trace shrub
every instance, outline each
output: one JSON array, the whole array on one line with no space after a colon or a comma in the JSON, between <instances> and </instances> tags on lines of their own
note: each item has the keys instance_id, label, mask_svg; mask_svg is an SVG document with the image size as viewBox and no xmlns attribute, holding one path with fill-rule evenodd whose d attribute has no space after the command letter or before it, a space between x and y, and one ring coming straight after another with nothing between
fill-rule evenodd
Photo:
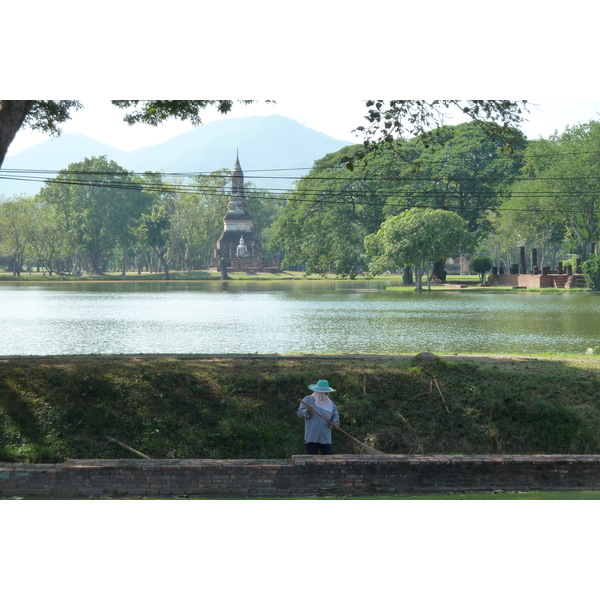
<instances>
[{"instance_id":1,"label":"shrub","mask_svg":"<svg viewBox=\"0 0 600 600\"><path fill-rule=\"evenodd\" d=\"M485 273L490 270L492 266L492 261L490 257L485 256L473 258L471 264L473 270L480 275L482 284L484 283Z\"/></svg>"},{"instance_id":2,"label":"shrub","mask_svg":"<svg viewBox=\"0 0 600 600\"><path fill-rule=\"evenodd\" d=\"M588 287L595 291L600 291L600 256L597 255L582 263L582 270Z\"/></svg>"}]
</instances>

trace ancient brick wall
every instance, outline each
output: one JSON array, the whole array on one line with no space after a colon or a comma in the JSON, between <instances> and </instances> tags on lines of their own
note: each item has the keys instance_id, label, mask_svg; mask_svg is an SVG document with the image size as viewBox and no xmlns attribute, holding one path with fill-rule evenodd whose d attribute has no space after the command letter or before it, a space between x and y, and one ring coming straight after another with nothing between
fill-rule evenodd
<instances>
[{"instance_id":1,"label":"ancient brick wall","mask_svg":"<svg viewBox=\"0 0 600 600\"><path fill-rule=\"evenodd\" d=\"M600 455L502 455L486 456L336 455L329 457L300 455L287 460L252 459L238 460L73 460L58 464L26 464L0 463L0 498L54 499L148 497L251 498L331 497L364 496L380 494L410 495L445 492L509 490L514 491L600 489Z\"/></svg>"},{"instance_id":2,"label":"ancient brick wall","mask_svg":"<svg viewBox=\"0 0 600 600\"><path fill-rule=\"evenodd\" d=\"M488 282L491 285L506 286L518 287L539 288L554 287L553 278L549 275L519 274L493 274L488 276Z\"/></svg>"}]
</instances>

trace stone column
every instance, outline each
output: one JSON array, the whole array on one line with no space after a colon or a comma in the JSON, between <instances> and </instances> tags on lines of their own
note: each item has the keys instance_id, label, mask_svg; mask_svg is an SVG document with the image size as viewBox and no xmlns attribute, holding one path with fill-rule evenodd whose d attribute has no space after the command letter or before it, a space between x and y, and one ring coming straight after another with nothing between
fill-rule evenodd
<instances>
[{"instance_id":1,"label":"stone column","mask_svg":"<svg viewBox=\"0 0 600 600\"><path fill-rule=\"evenodd\" d=\"M522 274L526 274L526 268L525 251L525 247L521 246L519 249L520 258L519 263L519 273Z\"/></svg>"},{"instance_id":2,"label":"stone column","mask_svg":"<svg viewBox=\"0 0 600 600\"><path fill-rule=\"evenodd\" d=\"M531 256L532 264L532 271L535 275L536 274L536 270L539 274L538 265L537 249L533 248L531 252L532 252Z\"/></svg>"}]
</instances>

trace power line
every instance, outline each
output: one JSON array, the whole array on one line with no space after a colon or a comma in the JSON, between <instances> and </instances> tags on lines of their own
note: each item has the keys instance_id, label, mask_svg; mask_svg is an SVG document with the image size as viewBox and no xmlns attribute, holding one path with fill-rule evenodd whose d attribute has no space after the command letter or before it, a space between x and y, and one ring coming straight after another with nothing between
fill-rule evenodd
<instances>
[{"instance_id":1,"label":"power line","mask_svg":"<svg viewBox=\"0 0 600 600\"><path fill-rule=\"evenodd\" d=\"M54 185L70 185L85 186L112 189L130 189L142 191L153 191L161 193L207 193L223 196L229 196L230 192L222 188L213 187L204 185L122 181L108 182L91 179L54 179L49 182ZM443 190L433 189L411 190L399 190L389 189L391 195L397 194L412 197L441 197L461 195L466 197L507 196L514 198L525 198L571 196L579 195L573 192L562 190L518 192L486 190L480 190L472 194L460 189ZM324 190L316 189L291 190L280 189L268 191L285 193L302 198L310 199L315 195L331 197L346 197L351 198L380 196L387 190L377 190L377 192L361 189ZM34 182L41 182L47 180L33 177L19 176L4 176L0 175L0 179ZM253 188L245 192L251 196L255 196L265 191L259 188ZM549 180L568 182L587 178L553 178ZM430 183L446 183L448 182L431 179L426 181ZM591 180L600 180L600 177L592 177ZM314 201L321 201L315 197Z\"/></svg>"},{"instance_id":2,"label":"power line","mask_svg":"<svg viewBox=\"0 0 600 600\"><path fill-rule=\"evenodd\" d=\"M366 199L366 192L362 194L363 199L358 198L356 193L349 191L345 195L338 192L323 194L321 198L315 198L310 194L300 194L296 193L285 199L289 202L305 202L319 205L340 204L362 206L401 208L432 208L431 204L419 204L420 199L429 198L435 202L437 195L429 191L408 194L404 194L418 201L417 203L395 202L391 199L380 201L376 196ZM146 186L133 183L110 183L94 181L65 181L59 180L53 182L59 184L106 188L107 189L131 189L141 191L155 191L161 193L174 192L195 193L208 193L214 196L223 198L230 197L230 193L225 190L218 190L210 187L194 186L182 186L165 187L159 184ZM556 212L556 208L540 208L472 206L457 205L445 203L438 208L467 212L479 211L483 212L492 210L497 211L530 212ZM532 192L524 194L510 194L510 198L531 199L537 199L549 197L571 197L575 195L570 192L562 192L558 191L550 194L542 192ZM250 198L266 200L272 200L262 194L263 190L258 189L249 191ZM480 193L467 196L470 201L485 198L485 193ZM561 212L576 213L582 212L577 209L569 210L562 207ZM453 195L439 192L437 194L443 198ZM486 196L495 196L496 192L488 192Z\"/></svg>"},{"instance_id":3,"label":"power line","mask_svg":"<svg viewBox=\"0 0 600 600\"><path fill-rule=\"evenodd\" d=\"M558 177L550 177L546 176L534 177L512 175L492 177L443 176L436 176L422 177L405 175L389 176L368 176L352 178L327 175L319 176L272 176L262 175L249 178L252 179L282 180L303 181L338 181L359 184L363 183L387 181L396 183L407 182L497 182L508 181L512 182L521 181L571 181L600 180L600 176ZM127 178L132 176L179 177L189 178L215 175L215 171L211 173L197 172L125 172L121 173L108 171L78 171L22 169L0 169L0 178L7 179L12 179L23 176L22 181L42 181L48 183L56 183L57 179L49 179L48 175L65 176L75 176L82 175L86 176L117 177ZM270 172L287 171L292 169L266 169L259 172ZM302 167L297 170L307 170ZM40 175L47 175L45 178Z\"/></svg>"}]
</instances>

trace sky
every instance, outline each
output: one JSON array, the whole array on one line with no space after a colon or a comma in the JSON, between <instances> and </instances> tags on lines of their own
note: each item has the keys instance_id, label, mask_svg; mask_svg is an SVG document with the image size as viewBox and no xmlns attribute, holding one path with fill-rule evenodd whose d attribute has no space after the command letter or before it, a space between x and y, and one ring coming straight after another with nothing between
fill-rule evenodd
<instances>
[{"instance_id":1,"label":"sky","mask_svg":"<svg viewBox=\"0 0 600 600\"><path fill-rule=\"evenodd\" d=\"M366 113L364 101L360 99L348 99L332 102L329 110L324 110L322 102L318 97L311 100L276 100L274 104L258 101L252 105L236 104L230 114L225 117L210 109L203 115L203 122L254 115L280 114L293 119L313 129L327 134L336 139L357 143L362 140L352 130L366 123L364 117ZM156 127L140 124L129 126L123 122L124 111L111 105L109 99L82 99L83 108L75 112L71 120L64 124L62 133L81 133L121 150L132 150L166 141L193 128L192 124L171 120ZM530 112L527 116L528 121L521 127L528 139L551 136L555 131L561 132L568 126L600 119L600 100L534 100L530 100ZM21 130L10 147L9 157L47 139L47 135L29 130ZM449 124L458 123L455 119L450 119Z\"/></svg>"}]
</instances>

